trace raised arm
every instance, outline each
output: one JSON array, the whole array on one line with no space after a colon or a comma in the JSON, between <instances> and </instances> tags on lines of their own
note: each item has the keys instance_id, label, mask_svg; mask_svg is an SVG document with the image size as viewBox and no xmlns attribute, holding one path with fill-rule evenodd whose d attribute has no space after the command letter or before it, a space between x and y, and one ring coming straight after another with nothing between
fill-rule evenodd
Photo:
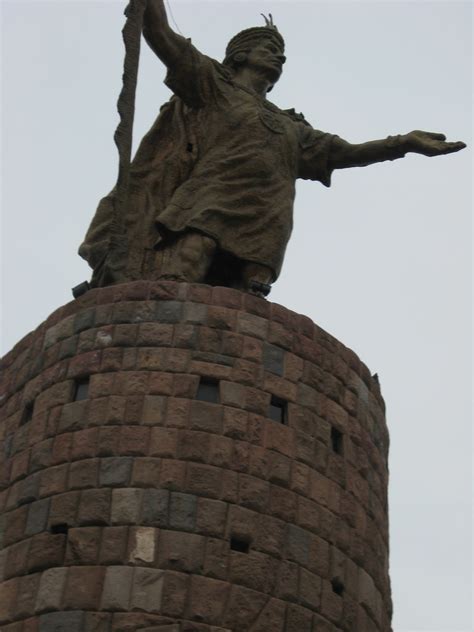
<instances>
[{"instance_id":1,"label":"raised arm","mask_svg":"<svg viewBox=\"0 0 474 632\"><path fill-rule=\"evenodd\" d=\"M147 0L147 7L145 11L144 18L143 34L148 44L155 53L163 62L168 67L172 66L178 60L182 50L186 43L186 40L171 29L169 25L163 0Z\"/></svg>"},{"instance_id":2,"label":"raised arm","mask_svg":"<svg viewBox=\"0 0 474 632\"><path fill-rule=\"evenodd\" d=\"M338 137L334 138L329 161L330 168L337 169L367 166L371 164L388 160L393 160L404 157L409 152L421 154L427 156L436 156L456 152L467 146L462 142L446 142L446 137L442 134L416 130L404 135L393 136L386 139L371 141L359 144L352 144Z\"/></svg>"}]
</instances>

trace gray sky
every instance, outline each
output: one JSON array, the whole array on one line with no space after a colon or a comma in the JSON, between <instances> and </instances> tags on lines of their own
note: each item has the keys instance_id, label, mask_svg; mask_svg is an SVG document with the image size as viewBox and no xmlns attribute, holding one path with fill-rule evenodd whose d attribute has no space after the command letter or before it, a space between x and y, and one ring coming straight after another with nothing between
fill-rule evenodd
<instances>
[{"instance_id":1,"label":"gray sky","mask_svg":"<svg viewBox=\"0 0 474 632\"><path fill-rule=\"evenodd\" d=\"M334 173L331 190L310 182L299 182L295 210L295 227L283 271L270 299L305 314L352 349L380 376L391 435L391 572L395 610L395 632L433 631L466 632L472 629L472 495L471 364L471 207L472 153L470 148L454 155L431 159L412 155L400 161ZM75 254L100 199L115 183L118 161L112 138L117 121L115 105L121 83L123 2L2 0L3 53L2 324L3 353L58 307L71 299L70 288L91 276L87 265ZM472 143L472 4L468 2L342 2L256 1L185 2L170 0L178 28L204 52L221 60L226 42L239 30L261 23L260 12L271 12L286 39L288 60L283 77L270 96L277 105L302 111L313 126L356 143L416 129L445 132L449 139ZM170 93L163 85L164 67L143 44L135 130L135 146Z\"/></svg>"}]
</instances>

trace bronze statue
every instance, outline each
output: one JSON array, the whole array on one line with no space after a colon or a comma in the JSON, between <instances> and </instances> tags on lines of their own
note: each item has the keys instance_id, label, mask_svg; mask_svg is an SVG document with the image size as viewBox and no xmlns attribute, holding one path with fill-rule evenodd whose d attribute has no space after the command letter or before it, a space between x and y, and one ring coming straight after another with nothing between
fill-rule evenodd
<instances>
[{"instance_id":1,"label":"bronze statue","mask_svg":"<svg viewBox=\"0 0 474 632\"><path fill-rule=\"evenodd\" d=\"M92 285L99 286L139 279L169 279L231 286L264 295L280 273L286 246L291 234L296 178L316 180L329 187L332 170L362 166L403 157L409 152L432 156L455 152L465 147L463 142L447 142L443 134L417 131L359 144L352 144L335 135L313 129L303 116L292 110L282 110L267 100L267 95L279 79L285 62L284 41L270 17L264 26L247 29L236 35L228 44L224 61L220 63L200 53L190 42L170 29L162 0L131 0L141 4L144 38L169 71L165 81L174 94L142 141L129 169L125 203L118 187L102 200L79 252L93 268Z\"/></svg>"}]
</instances>

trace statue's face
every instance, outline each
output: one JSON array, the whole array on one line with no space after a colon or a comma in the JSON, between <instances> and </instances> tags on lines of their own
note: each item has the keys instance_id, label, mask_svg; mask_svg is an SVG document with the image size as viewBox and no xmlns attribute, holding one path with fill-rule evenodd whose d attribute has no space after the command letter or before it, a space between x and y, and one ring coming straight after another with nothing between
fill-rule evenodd
<instances>
[{"instance_id":1,"label":"statue's face","mask_svg":"<svg viewBox=\"0 0 474 632\"><path fill-rule=\"evenodd\" d=\"M281 76L283 64L285 63L286 59L280 47L272 39L264 39L248 53L246 65L256 70L267 78L274 85Z\"/></svg>"}]
</instances>

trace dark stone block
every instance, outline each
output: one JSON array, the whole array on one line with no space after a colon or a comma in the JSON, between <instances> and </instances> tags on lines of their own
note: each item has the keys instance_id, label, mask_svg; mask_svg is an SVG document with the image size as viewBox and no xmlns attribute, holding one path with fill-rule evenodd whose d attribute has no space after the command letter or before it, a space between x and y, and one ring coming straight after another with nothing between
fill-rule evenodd
<instances>
[{"instance_id":1,"label":"dark stone block","mask_svg":"<svg viewBox=\"0 0 474 632\"><path fill-rule=\"evenodd\" d=\"M74 333L78 333L85 330L93 328L95 320L95 311L94 307L79 313L75 316L74 323Z\"/></svg>"},{"instance_id":2,"label":"dark stone block","mask_svg":"<svg viewBox=\"0 0 474 632\"><path fill-rule=\"evenodd\" d=\"M268 344L264 344L263 353L263 360L264 368L268 371L283 377L284 371L284 361L285 351L282 349L273 345Z\"/></svg>"},{"instance_id":3,"label":"dark stone block","mask_svg":"<svg viewBox=\"0 0 474 632\"><path fill-rule=\"evenodd\" d=\"M27 503L32 502L38 499L39 494L40 474L38 473L28 477L22 482L18 500L19 505Z\"/></svg>"},{"instance_id":4,"label":"dark stone block","mask_svg":"<svg viewBox=\"0 0 474 632\"><path fill-rule=\"evenodd\" d=\"M141 520L142 524L150 526L158 526L162 527L167 526L168 522L169 496L169 491L165 490L148 489L144 491L142 507L142 515Z\"/></svg>"},{"instance_id":5,"label":"dark stone block","mask_svg":"<svg viewBox=\"0 0 474 632\"><path fill-rule=\"evenodd\" d=\"M197 506L197 497L193 495L174 492L172 492L170 501L169 526L177 529L181 529L187 531L194 531L195 527Z\"/></svg>"},{"instance_id":6,"label":"dark stone block","mask_svg":"<svg viewBox=\"0 0 474 632\"><path fill-rule=\"evenodd\" d=\"M126 486L130 480L133 463L133 458L129 457L112 457L102 459L100 470L100 485L105 486Z\"/></svg>"},{"instance_id":7,"label":"dark stone block","mask_svg":"<svg viewBox=\"0 0 474 632\"><path fill-rule=\"evenodd\" d=\"M42 532L46 530L49 512L50 503L50 499L45 499L32 503L29 507L25 533L28 536L34 535Z\"/></svg>"},{"instance_id":8,"label":"dark stone block","mask_svg":"<svg viewBox=\"0 0 474 632\"><path fill-rule=\"evenodd\" d=\"M156 303L155 315L155 319L159 322L168 323L176 323L181 322L182 318L183 308L183 303L178 301L160 301Z\"/></svg>"},{"instance_id":9,"label":"dark stone block","mask_svg":"<svg viewBox=\"0 0 474 632\"><path fill-rule=\"evenodd\" d=\"M83 622L85 613L81 611L70 611L68 612L54 612L42 615L39 620L39 632L84 632Z\"/></svg>"}]
</instances>

